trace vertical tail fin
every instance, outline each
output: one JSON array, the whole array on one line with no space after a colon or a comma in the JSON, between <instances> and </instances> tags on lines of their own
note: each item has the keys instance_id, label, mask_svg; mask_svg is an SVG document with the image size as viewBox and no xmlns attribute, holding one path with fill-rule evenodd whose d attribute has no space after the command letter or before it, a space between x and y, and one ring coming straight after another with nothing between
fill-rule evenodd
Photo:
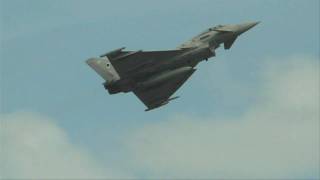
<instances>
[{"instance_id":1,"label":"vertical tail fin","mask_svg":"<svg viewBox=\"0 0 320 180\"><path fill-rule=\"evenodd\" d=\"M109 59L105 56L106 57L96 58L91 58L86 61L87 64L99 74L102 78L106 80L106 84L110 84L121 79L120 78L119 74L116 71L114 67L112 65Z\"/></svg>"}]
</instances>

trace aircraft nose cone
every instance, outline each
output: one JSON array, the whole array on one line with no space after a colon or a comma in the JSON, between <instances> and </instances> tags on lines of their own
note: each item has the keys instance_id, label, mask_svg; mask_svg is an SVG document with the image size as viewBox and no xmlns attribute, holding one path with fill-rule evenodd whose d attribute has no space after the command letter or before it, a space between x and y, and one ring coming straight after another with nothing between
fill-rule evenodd
<instances>
[{"instance_id":1,"label":"aircraft nose cone","mask_svg":"<svg viewBox=\"0 0 320 180\"><path fill-rule=\"evenodd\" d=\"M237 35L238 33L239 35L247 31L255 26L260 23L258 20L257 22L253 22L245 23L238 25L237 31Z\"/></svg>"}]
</instances>

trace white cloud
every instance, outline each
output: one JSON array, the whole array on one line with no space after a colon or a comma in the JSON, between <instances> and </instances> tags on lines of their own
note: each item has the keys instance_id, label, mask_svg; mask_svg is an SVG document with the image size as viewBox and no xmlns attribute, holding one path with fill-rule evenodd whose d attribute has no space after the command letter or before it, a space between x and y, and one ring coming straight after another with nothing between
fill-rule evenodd
<instances>
[{"instance_id":1,"label":"white cloud","mask_svg":"<svg viewBox=\"0 0 320 180\"><path fill-rule=\"evenodd\" d=\"M151 121L144 126L128 133L124 138L123 156L118 158L123 169L138 177L149 178L241 178L245 179L270 178L319 178L320 157L319 116L319 60L311 57L300 56L268 60L261 72L261 82L262 86L252 90L252 94L257 96L258 101L248 107L242 115L229 118L218 118L213 114L207 117L190 116L189 114L179 114L160 122ZM54 120L36 113L19 112L4 115L0 115L0 178L30 178L34 179L53 178L74 179L81 178L85 179L123 177L105 162L99 162L97 158L83 148L72 143L63 129L54 124Z\"/></svg>"},{"instance_id":2,"label":"white cloud","mask_svg":"<svg viewBox=\"0 0 320 180\"><path fill-rule=\"evenodd\" d=\"M273 59L268 62L261 73L262 86L254 90L253 94L258 96L258 102L248 108L244 114L239 117L217 119L213 114L209 117L191 117L187 114L177 115L165 121L149 123L132 134L126 144L131 157L130 162L137 172L144 174L148 177L163 178L167 177L184 178L252 178L319 178L320 158L319 154L320 150L319 123L319 60L311 57L297 56L293 57Z\"/></svg>"},{"instance_id":3,"label":"white cloud","mask_svg":"<svg viewBox=\"0 0 320 180\"><path fill-rule=\"evenodd\" d=\"M1 124L0 139L0 178L10 178L44 179L44 178L55 179L59 178L64 179L70 178L74 179L81 178L85 179L92 178L96 178L117 177L116 173L109 169L107 169L94 159L91 154L84 149L73 144L69 140L64 130L55 125L51 119L40 114L34 113L19 112L5 115L0 115Z\"/></svg>"}]
</instances>

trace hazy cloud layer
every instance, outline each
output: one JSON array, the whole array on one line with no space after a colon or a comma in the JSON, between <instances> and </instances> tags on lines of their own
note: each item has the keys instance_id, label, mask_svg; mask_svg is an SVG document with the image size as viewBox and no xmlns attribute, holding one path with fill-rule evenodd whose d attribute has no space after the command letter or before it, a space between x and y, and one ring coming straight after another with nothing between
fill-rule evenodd
<instances>
[{"instance_id":1,"label":"hazy cloud layer","mask_svg":"<svg viewBox=\"0 0 320 180\"><path fill-rule=\"evenodd\" d=\"M175 115L160 122L151 121L140 128L128 131L123 140L123 155L117 164L121 164L126 174L134 174L134 177L173 178L302 178L319 178L319 140L319 59L305 56L296 56L287 58L270 59L259 74L262 86L252 89L252 95L257 96L258 101L249 106L242 115L229 118L218 117L213 114L206 117L191 116L187 113ZM107 162L99 162L99 159L85 149L70 142L65 131L54 124L54 120L42 115L35 113L20 112L1 115L0 148L0 174L2 178L102 178L123 177ZM105 153L108 153L107 143Z\"/></svg>"},{"instance_id":2,"label":"hazy cloud layer","mask_svg":"<svg viewBox=\"0 0 320 180\"><path fill-rule=\"evenodd\" d=\"M199 178L284 178L319 177L319 143L320 139L319 132L319 60L311 57L301 56L295 56L287 58L269 59L261 73L262 86L252 90L252 95L257 96L258 102L247 108L246 112L239 117L225 118L217 118L213 115L206 117L189 116L185 114L178 115L161 122L150 122L142 128L137 130L128 141L128 147L132 165L139 172L151 177L173 177L184 178L188 177Z\"/></svg>"},{"instance_id":3,"label":"hazy cloud layer","mask_svg":"<svg viewBox=\"0 0 320 180\"><path fill-rule=\"evenodd\" d=\"M0 140L0 178L25 178L36 179L51 178L55 179L60 178L65 179L70 178L74 179L78 178L82 178L86 179L91 178L116 177L115 173L109 169L105 168L84 149L73 144L69 140L66 132L53 123L53 120L45 116L35 113L28 113L22 112L20 113L14 113L0 116L1 123Z\"/></svg>"}]
</instances>

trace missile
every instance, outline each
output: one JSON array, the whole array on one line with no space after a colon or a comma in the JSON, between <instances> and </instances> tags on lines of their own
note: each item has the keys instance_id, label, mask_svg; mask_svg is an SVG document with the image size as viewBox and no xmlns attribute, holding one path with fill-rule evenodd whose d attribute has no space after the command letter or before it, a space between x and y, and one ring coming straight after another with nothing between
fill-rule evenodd
<instances>
[{"instance_id":1,"label":"missile","mask_svg":"<svg viewBox=\"0 0 320 180\"><path fill-rule=\"evenodd\" d=\"M167 104L171 101L176 99L180 97L181 96L177 96L170 98L164 102L161 103L153 107L146 109L145 110L145 111L149 111L159 107L163 106Z\"/></svg>"}]
</instances>

